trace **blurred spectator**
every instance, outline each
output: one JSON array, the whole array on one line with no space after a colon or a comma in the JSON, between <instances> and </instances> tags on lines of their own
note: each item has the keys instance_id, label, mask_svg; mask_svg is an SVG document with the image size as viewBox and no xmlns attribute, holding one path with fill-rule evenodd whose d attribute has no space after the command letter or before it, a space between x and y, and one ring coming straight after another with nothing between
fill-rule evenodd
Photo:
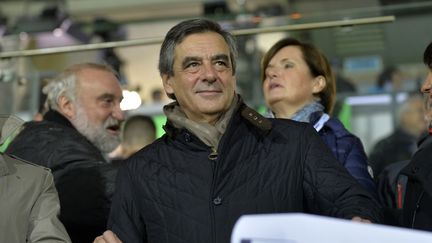
<instances>
[{"instance_id":1,"label":"blurred spectator","mask_svg":"<svg viewBox=\"0 0 432 243\"><path fill-rule=\"evenodd\" d=\"M151 117L144 115L133 115L126 120L123 125L122 130L122 140L120 145L116 152L111 155L114 161L126 159L139 150L149 144L153 142L156 138L156 128L154 123Z\"/></svg>"},{"instance_id":2,"label":"blurred spectator","mask_svg":"<svg viewBox=\"0 0 432 243\"><path fill-rule=\"evenodd\" d=\"M58 217L60 212L60 205L58 195L54 185L52 173L48 169L0 152L0 227L1 231L0 236L0 242L44 242L48 243L55 242L71 242L65 229ZM15 131L21 127L23 121L13 116L0 116L0 145L2 145Z\"/></svg>"},{"instance_id":3,"label":"blurred spectator","mask_svg":"<svg viewBox=\"0 0 432 243\"><path fill-rule=\"evenodd\" d=\"M92 63L85 63L72 65L50 82L44 89L48 96L49 109L44 115L42 122L28 122L24 124L24 128L12 141L7 149L8 154L51 168L59 195L61 206L61 213L60 217L73 242L81 243L90 242L105 229L114 187L115 178L117 170L106 160L105 154L113 150L120 142L120 126L125 117L120 108L120 102L122 98L122 90L116 73L109 66Z\"/></svg>"},{"instance_id":4,"label":"blurred spectator","mask_svg":"<svg viewBox=\"0 0 432 243\"><path fill-rule=\"evenodd\" d=\"M379 75L377 79L376 85L373 89L369 90L373 93L394 92L401 91L403 87L402 86L402 82L403 76L401 72L397 67L393 66L389 66L384 69Z\"/></svg>"},{"instance_id":5,"label":"blurred spectator","mask_svg":"<svg viewBox=\"0 0 432 243\"><path fill-rule=\"evenodd\" d=\"M416 150L416 144L421 134L425 133L427 129L425 118L423 101L422 97L418 95L414 95L407 99L399 108L397 115L397 126L393 132L393 133L379 141L376 144L373 148L369 156L370 164L373 170L374 176L376 179L384 168L390 164L396 162L410 159Z\"/></svg>"},{"instance_id":6,"label":"blurred spectator","mask_svg":"<svg viewBox=\"0 0 432 243\"><path fill-rule=\"evenodd\" d=\"M342 74L342 63L340 59L336 58L333 58L331 62L332 69L336 82L336 92L337 94L346 93L355 93L357 92L357 88L353 82Z\"/></svg>"},{"instance_id":7,"label":"blurred spectator","mask_svg":"<svg viewBox=\"0 0 432 243\"><path fill-rule=\"evenodd\" d=\"M166 95L164 90L160 88L154 88L151 93L151 99L150 104L157 105L164 105L170 102L170 100L167 95Z\"/></svg>"},{"instance_id":8,"label":"blurred spectator","mask_svg":"<svg viewBox=\"0 0 432 243\"><path fill-rule=\"evenodd\" d=\"M152 102L157 103L159 103L163 101L163 98L162 97L164 93L161 89L154 89L151 94L152 100Z\"/></svg>"}]
</instances>

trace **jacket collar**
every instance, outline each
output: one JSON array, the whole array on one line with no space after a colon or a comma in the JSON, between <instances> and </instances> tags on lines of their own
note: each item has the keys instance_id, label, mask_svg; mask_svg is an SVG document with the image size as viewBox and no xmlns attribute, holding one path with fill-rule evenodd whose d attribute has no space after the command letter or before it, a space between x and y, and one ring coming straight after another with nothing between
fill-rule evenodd
<instances>
[{"instance_id":1,"label":"jacket collar","mask_svg":"<svg viewBox=\"0 0 432 243\"><path fill-rule=\"evenodd\" d=\"M74 129L76 129L75 128L69 120L57 111L49 109L51 110L47 111L43 118L44 120L57 123L62 125L70 127Z\"/></svg>"},{"instance_id":2,"label":"jacket collar","mask_svg":"<svg viewBox=\"0 0 432 243\"><path fill-rule=\"evenodd\" d=\"M262 133L266 133L271 130L272 126L272 125L271 121L263 116L253 109L247 106L246 104L242 103L242 104L239 109L242 118L244 118L249 123L255 127Z\"/></svg>"},{"instance_id":3,"label":"jacket collar","mask_svg":"<svg viewBox=\"0 0 432 243\"><path fill-rule=\"evenodd\" d=\"M22 126L24 122L24 121L17 117L13 115L0 115L0 145L4 145L2 144L8 139L13 137ZM9 174L9 171L6 161L5 155L1 152L0 153L0 176L4 176L8 174Z\"/></svg>"},{"instance_id":4,"label":"jacket collar","mask_svg":"<svg viewBox=\"0 0 432 243\"><path fill-rule=\"evenodd\" d=\"M430 143L432 143L432 135L428 134L424 133L426 134L422 134L419 139L418 138L417 145L418 149L420 149L426 146Z\"/></svg>"},{"instance_id":5,"label":"jacket collar","mask_svg":"<svg viewBox=\"0 0 432 243\"><path fill-rule=\"evenodd\" d=\"M24 121L17 117L13 115L0 115L0 145L1 145L20 128L23 125Z\"/></svg>"},{"instance_id":6,"label":"jacket collar","mask_svg":"<svg viewBox=\"0 0 432 243\"><path fill-rule=\"evenodd\" d=\"M193 121L188 118L179 105L177 101L170 104L164 106L164 112L168 119L173 125L179 129L186 129L197 137L208 146L214 148L214 150L217 150L221 138L225 132L228 124L232 117L232 115L237 109L240 104L240 98L235 95L229 108L225 113L220 116L218 120L215 124L211 124Z\"/></svg>"},{"instance_id":7,"label":"jacket collar","mask_svg":"<svg viewBox=\"0 0 432 243\"><path fill-rule=\"evenodd\" d=\"M238 108L232 114L233 118L237 116L238 116L238 114L250 124L257 128L257 129L260 133L264 134L271 130L272 126L272 125L271 121L263 116L253 109L247 106L243 101L240 95L238 95L239 99L240 99ZM166 124L163 127L166 133L169 137L173 137L178 131L170 121L168 120ZM230 123L232 123L234 119L230 119Z\"/></svg>"}]
</instances>

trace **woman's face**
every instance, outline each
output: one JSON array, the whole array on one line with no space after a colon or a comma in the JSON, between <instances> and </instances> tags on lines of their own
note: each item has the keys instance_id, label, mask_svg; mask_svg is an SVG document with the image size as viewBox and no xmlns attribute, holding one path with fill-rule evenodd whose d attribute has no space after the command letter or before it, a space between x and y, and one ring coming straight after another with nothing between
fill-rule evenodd
<instances>
[{"instance_id":1,"label":"woman's face","mask_svg":"<svg viewBox=\"0 0 432 243\"><path fill-rule=\"evenodd\" d=\"M286 46L278 51L270 61L264 72L265 72L265 78L263 82L263 90L265 101L272 111L275 111L274 106L282 104L291 108L299 109L313 100L313 94L321 91L323 87L319 88L316 81L316 80L324 78L321 76L317 77L313 77L306 62L303 57L300 47L296 46Z\"/></svg>"}]
</instances>

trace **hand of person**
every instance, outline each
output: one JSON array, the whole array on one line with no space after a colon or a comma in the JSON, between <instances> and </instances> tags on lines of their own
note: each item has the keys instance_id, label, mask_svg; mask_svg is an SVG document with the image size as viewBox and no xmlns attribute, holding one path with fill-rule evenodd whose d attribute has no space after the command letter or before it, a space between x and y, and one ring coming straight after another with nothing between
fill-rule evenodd
<instances>
[{"instance_id":1,"label":"hand of person","mask_svg":"<svg viewBox=\"0 0 432 243\"><path fill-rule=\"evenodd\" d=\"M104 232L103 235L96 237L93 243L122 243L122 242L112 231L108 230Z\"/></svg>"},{"instance_id":2,"label":"hand of person","mask_svg":"<svg viewBox=\"0 0 432 243\"><path fill-rule=\"evenodd\" d=\"M365 223L372 223L370 220L366 219L364 219L358 216L354 216L352 219L352 221L360 222Z\"/></svg>"}]
</instances>

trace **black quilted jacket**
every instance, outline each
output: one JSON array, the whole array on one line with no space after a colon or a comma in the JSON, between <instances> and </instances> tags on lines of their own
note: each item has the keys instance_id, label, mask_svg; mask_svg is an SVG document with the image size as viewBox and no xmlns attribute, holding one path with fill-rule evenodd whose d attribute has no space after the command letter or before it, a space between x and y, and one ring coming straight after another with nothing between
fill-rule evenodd
<instances>
[{"instance_id":1,"label":"black quilted jacket","mask_svg":"<svg viewBox=\"0 0 432 243\"><path fill-rule=\"evenodd\" d=\"M108 225L124 242L177 243L210 243L229 242L231 233L236 220L243 214L290 212L305 212L349 219L356 215L378 222L381 218L379 206L370 194L357 183L337 161L319 136L310 125L286 120L267 120L246 106L242 106L232 119L220 143L217 156L209 156L213 151L187 130L177 130L168 124L166 129L168 133L133 156L119 172Z\"/></svg>"},{"instance_id":2,"label":"black quilted jacket","mask_svg":"<svg viewBox=\"0 0 432 243\"><path fill-rule=\"evenodd\" d=\"M45 117L46 121L25 123L25 129L21 131L9 146L7 152L28 161L50 168L53 174L61 205L61 219L74 243L82 243L93 242L94 238L102 233L106 227L112 195L114 191L115 176L117 171L112 165L108 164L98 149L76 130L72 126L67 119L56 112L50 111Z\"/></svg>"},{"instance_id":3,"label":"black quilted jacket","mask_svg":"<svg viewBox=\"0 0 432 243\"><path fill-rule=\"evenodd\" d=\"M401 174L406 175L408 180L407 179L406 191L404 200L402 222L402 226L423 230L432 231L432 162L432 136L429 135L420 141L419 148L412 158L410 162L406 167L402 169Z\"/></svg>"}]
</instances>

